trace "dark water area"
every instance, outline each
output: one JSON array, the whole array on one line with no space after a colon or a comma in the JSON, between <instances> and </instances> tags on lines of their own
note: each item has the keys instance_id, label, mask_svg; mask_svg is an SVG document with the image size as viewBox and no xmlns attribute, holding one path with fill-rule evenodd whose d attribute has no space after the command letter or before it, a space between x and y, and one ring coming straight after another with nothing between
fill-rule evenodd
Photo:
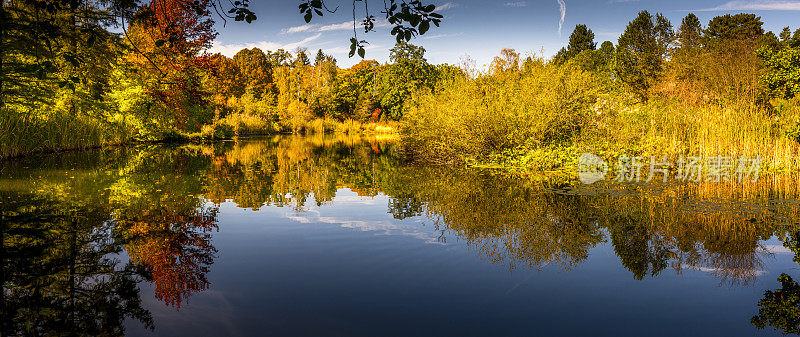
<instances>
[{"instance_id":1,"label":"dark water area","mask_svg":"<svg viewBox=\"0 0 800 337\"><path fill-rule=\"evenodd\" d=\"M512 176L490 171L425 166L401 161L398 146L389 140L330 136L259 138L200 145L149 145L27 157L0 164L0 207L2 336L429 336L529 336L533 335L674 336L771 336L800 333L800 274L799 181L796 176L764 176L757 182L660 185L600 183L588 186L570 181L527 176Z\"/></svg>"}]
</instances>

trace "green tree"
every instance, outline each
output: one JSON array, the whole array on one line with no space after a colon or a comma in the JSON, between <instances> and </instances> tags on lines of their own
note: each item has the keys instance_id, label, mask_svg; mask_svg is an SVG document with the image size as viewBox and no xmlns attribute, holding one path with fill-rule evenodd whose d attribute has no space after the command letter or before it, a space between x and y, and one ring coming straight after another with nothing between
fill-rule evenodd
<instances>
[{"instance_id":1,"label":"green tree","mask_svg":"<svg viewBox=\"0 0 800 337\"><path fill-rule=\"evenodd\" d=\"M595 34L584 24L578 24L571 34L569 40L567 47L560 50L559 51L554 59L557 64L561 64L585 51L594 51L596 48L596 44L594 41Z\"/></svg>"},{"instance_id":2,"label":"green tree","mask_svg":"<svg viewBox=\"0 0 800 337\"><path fill-rule=\"evenodd\" d=\"M760 18L752 14L735 14L715 17L709 21L708 27L704 31L702 46L682 46L676 50L672 63L678 71L678 80L684 84L682 91L695 99L712 100L722 100L739 104L753 104L753 102L762 101L764 91L762 77L764 67L756 52L762 44L769 40L768 35L764 35Z\"/></svg>"},{"instance_id":3,"label":"green tree","mask_svg":"<svg viewBox=\"0 0 800 337\"><path fill-rule=\"evenodd\" d=\"M657 81L662 72L665 57L674 34L670 23L662 14L658 13L654 16L646 11L641 11L637 17L627 25L626 29L619 39L616 51L616 73L620 81L628 85L641 99L646 100L648 92Z\"/></svg>"},{"instance_id":4,"label":"green tree","mask_svg":"<svg viewBox=\"0 0 800 337\"><path fill-rule=\"evenodd\" d=\"M709 68L701 66L711 58L703 46L704 38L702 25L695 14L689 13L682 21L681 25L676 35L676 43L677 47L673 52L672 58L669 64L669 75L675 78L675 83L681 86L681 92L687 92L694 95L702 85L698 82L703 79L700 72Z\"/></svg>"},{"instance_id":5,"label":"green tree","mask_svg":"<svg viewBox=\"0 0 800 337\"><path fill-rule=\"evenodd\" d=\"M795 30L794 35L788 26L784 27L779 36L780 38L780 42L787 45L791 47L800 47L800 29Z\"/></svg>"},{"instance_id":6,"label":"green tree","mask_svg":"<svg viewBox=\"0 0 800 337\"><path fill-rule=\"evenodd\" d=\"M631 272L635 280L641 280L649 275L655 277L662 271L669 266L669 262L670 252L665 245L662 238L661 238L645 225L625 216L619 216L617 220L616 225L609 229L611 241L614 248L614 251L619 258L622 265Z\"/></svg>"},{"instance_id":7,"label":"green tree","mask_svg":"<svg viewBox=\"0 0 800 337\"><path fill-rule=\"evenodd\" d=\"M298 48L295 52L295 58L293 61L293 66L307 66L311 64L310 60L308 56L305 48Z\"/></svg>"},{"instance_id":8,"label":"green tree","mask_svg":"<svg viewBox=\"0 0 800 337\"><path fill-rule=\"evenodd\" d=\"M434 66L430 65L424 57L425 49L405 42L399 42L390 51L390 59L393 63L384 67L380 73L378 95L380 99L380 105L389 115L391 119L398 120L402 117L404 101L414 92L422 88L432 88L433 82Z\"/></svg>"},{"instance_id":9,"label":"green tree","mask_svg":"<svg viewBox=\"0 0 800 337\"><path fill-rule=\"evenodd\" d=\"M694 13L690 13L685 17L684 17L677 33L677 44L681 47L696 47L702 45L703 29L700 21Z\"/></svg>"},{"instance_id":10,"label":"green tree","mask_svg":"<svg viewBox=\"0 0 800 337\"><path fill-rule=\"evenodd\" d=\"M414 45L406 42L400 42L390 49L390 54L389 56L390 62L396 63L401 62L408 62L416 64L421 64L428 61L424 58L425 50L423 47Z\"/></svg>"},{"instance_id":11,"label":"green tree","mask_svg":"<svg viewBox=\"0 0 800 337\"><path fill-rule=\"evenodd\" d=\"M561 64L573 58L582 52L589 50L595 50L598 44L594 42L594 33L585 25L576 25L569 37L569 43L566 48L561 48L553 59L556 64Z\"/></svg>"},{"instance_id":12,"label":"green tree","mask_svg":"<svg viewBox=\"0 0 800 337\"><path fill-rule=\"evenodd\" d=\"M760 37L764 34L762 19L754 14L741 13L734 15L727 14L723 16L718 16L710 20L708 27L705 31L706 37L712 39L756 39Z\"/></svg>"},{"instance_id":13,"label":"green tree","mask_svg":"<svg viewBox=\"0 0 800 337\"><path fill-rule=\"evenodd\" d=\"M588 50L581 53L576 56L575 59L577 63L583 70L592 72L602 74L604 78L610 79L613 68L614 54L615 48L612 42L606 41L602 43L600 48L596 50Z\"/></svg>"},{"instance_id":14,"label":"green tree","mask_svg":"<svg viewBox=\"0 0 800 337\"><path fill-rule=\"evenodd\" d=\"M792 40L784 40L775 49L765 45L758 50L758 55L762 58L767 69L767 73L763 75L763 79L771 96L781 98L789 99L800 96L800 45L793 46Z\"/></svg>"},{"instance_id":15,"label":"green tree","mask_svg":"<svg viewBox=\"0 0 800 337\"><path fill-rule=\"evenodd\" d=\"M569 52L576 54L586 50L596 50L596 44L594 41L595 36L591 29L588 29L586 25L581 24L576 26L573 32L570 37L569 42L567 49Z\"/></svg>"},{"instance_id":16,"label":"green tree","mask_svg":"<svg viewBox=\"0 0 800 337\"><path fill-rule=\"evenodd\" d=\"M322 50L323 49L318 49L315 59L315 65L325 60L325 55Z\"/></svg>"}]
</instances>

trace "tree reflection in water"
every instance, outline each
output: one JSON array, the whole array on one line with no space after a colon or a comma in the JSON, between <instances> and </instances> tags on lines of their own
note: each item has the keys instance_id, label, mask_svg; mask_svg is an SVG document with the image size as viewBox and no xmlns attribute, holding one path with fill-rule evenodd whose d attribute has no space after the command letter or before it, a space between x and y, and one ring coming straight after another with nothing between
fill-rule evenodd
<instances>
[{"instance_id":1,"label":"tree reflection in water","mask_svg":"<svg viewBox=\"0 0 800 337\"><path fill-rule=\"evenodd\" d=\"M751 323L759 329L763 329L768 326L780 331L784 334L800 334L800 285L789 275L782 273L777 280L781 288L774 290L766 290L762 299L757 303L758 309L757 315L751 318ZM800 239L800 231L792 231L784 240L784 246L795 254L793 261L800 264Z\"/></svg>"},{"instance_id":2,"label":"tree reflection in water","mask_svg":"<svg viewBox=\"0 0 800 337\"><path fill-rule=\"evenodd\" d=\"M781 289L765 291L764 298L758 302L758 314L751 319L752 324L761 329L765 328L768 325L787 334L800 334L800 285L788 275L784 273L779 276L778 281L781 285Z\"/></svg>"},{"instance_id":3,"label":"tree reflection in water","mask_svg":"<svg viewBox=\"0 0 800 337\"><path fill-rule=\"evenodd\" d=\"M680 273L688 269L708 271L727 285L750 285L758 276L769 253L760 242L777 235L794 251L798 235L786 233L800 216L798 205L780 200L797 199L797 178L787 177L745 184L621 185L572 186L569 181L504 175L489 171L420 166L400 161L397 146L390 141L345 136L321 137L283 137L178 146L143 146L36 158L3 164L0 192L4 194L2 235L3 335L66 331L121 335L123 319L134 318L150 328L154 321L142 306L137 282L153 282L156 298L179 309L194 294L212 287L207 277L217 253L211 238L218 229L217 214L220 202L231 201L241 208L258 209L269 206L288 206L302 211L312 199L318 205L331 204L338 190L345 187L363 196L388 195L388 211L396 220L419 216L435 224L442 243L450 236L463 240L485 260L515 269L538 269L548 265L569 269L587 260L591 248L608 243L635 280L654 277L669 270ZM792 283L782 278L783 291L768 292L753 323L760 328L770 324L792 334L797 311L774 309L785 308Z\"/></svg>"},{"instance_id":4,"label":"tree reflection in water","mask_svg":"<svg viewBox=\"0 0 800 337\"><path fill-rule=\"evenodd\" d=\"M2 242L0 257L0 279L3 285L3 292L0 296L1 317L0 336L72 335L77 331L87 336L110 335L124 335L123 321L130 318L140 321L145 327L153 328L153 321L149 312L143 308L137 283L144 279L136 266L114 257L122 251L122 245L113 239L115 229L107 223L107 213L93 207L83 208L22 193L2 192L0 235Z\"/></svg>"}]
</instances>

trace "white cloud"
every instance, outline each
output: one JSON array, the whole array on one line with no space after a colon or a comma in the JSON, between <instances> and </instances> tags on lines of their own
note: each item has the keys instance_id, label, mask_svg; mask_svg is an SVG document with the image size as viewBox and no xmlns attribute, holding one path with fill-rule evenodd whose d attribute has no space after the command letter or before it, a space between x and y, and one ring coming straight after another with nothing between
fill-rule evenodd
<instances>
[{"instance_id":1,"label":"white cloud","mask_svg":"<svg viewBox=\"0 0 800 337\"><path fill-rule=\"evenodd\" d=\"M344 22L337 24L331 24L319 27L318 31L333 31L346 30L350 30L354 29L354 21L347 21L349 22ZM363 25L360 23L355 23L355 28L359 28Z\"/></svg>"},{"instance_id":2,"label":"white cloud","mask_svg":"<svg viewBox=\"0 0 800 337\"><path fill-rule=\"evenodd\" d=\"M309 24L305 24L307 25L304 25L292 27L282 30L282 33L295 33L306 32L312 30L314 30L316 25Z\"/></svg>"},{"instance_id":3,"label":"white cloud","mask_svg":"<svg viewBox=\"0 0 800 337\"><path fill-rule=\"evenodd\" d=\"M558 31L559 35L561 35L563 23L564 23L566 12L566 4L564 0L557 0L559 5L560 14L560 18L558 26Z\"/></svg>"},{"instance_id":4,"label":"white cloud","mask_svg":"<svg viewBox=\"0 0 800 337\"><path fill-rule=\"evenodd\" d=\"M525 1L519 1L517 2L508 2L504 3L504 6L509 7L525 7L527 6L527 2Z\"/></svg>"},{"instance_id":5,"label":"white cloud","mask_svg":"<svg viewBox=\"0 0 800 337\"><path fill-rule=\"evenodd\" d=\"M759 1L730 1L716 7L696 10L699 11L755 11L759 10L770 11L800 11L800 1L791 1L769 0L763 0Z\"/></svg>"},{"instance_id":6,"label":"white cloud","mask_svg":"<svg viewBox=\"0 0 800 337\"><path fill-rule=\"evenodd\" d=\"M458 32L460 33L450 34L442 34L430 35L426 35L419 38L422 39L427 40L434 39L445 38L450 37L461 36L465 34L462 32Z\"/></svg>"},{"instance_id":7,"label":"white cloud","mask_svg":"<svg viewBox=\"0 0 800 337\"><path fill-rule=\"evenodd\" d=\"M422 225L422 219L399 221L385 215L380 218L367 220L357 220L347 216L325 216L322 209L309 209L301 212L291 211L282 214L286 218L300 223L309 224L323 223L335 225L342 228L363 232L371 232L377 235L397 235L413 237L432 244L443 244L436 239L443 233ZM355 207L375 207L386 204L388 198L381 194L375 198L357 196L340 190L332 201L340 206Z\"/></svg>"},{"instance_id":8,"label":"white cloud","mask_svg":"<svg viewBox=\"0 0 800 337\"><path fill-rule=\"evenodd\" d=\"M290 51L299 47L304 47L308 44L320 38L322 36L321 32L296 42L285 43L281 43L269 41L262 41L244 44L224 44L216 41L209 50L210 53L220 53L231 58L239 51L243 49L256 47L265 51L268 50L273 50L282 49Z\"/></svg>"},{"instance_id":9,"label":"white cloud","mask_svg":"<svg viewBox=\"0 0 800 337\"><path fill-rule=\"evenodd\" d=\"M777 254L790 254L793 252L784 246L780 245L766 245L762 248L766 251L770 253Z\"/></svg>"},{"instance_id":10,"label":"white cloud","mask_svg":"<svg viewBox=\"0 0 800 337\"><path fill-rule=\"evenodd\" d=\"M766 271L752 268L729 268L731 269L723 268L709 267L697 266L686 264L682 264L680 268L685 269L693 270L715 274L717 273L722 274L733 271L739 271L748 275L754 276L758 276L766 274Z\"/></svg>"},{"instance_id":11,"label":"white cloud","mask_svg":"<svg viewBox=\"0 0 800 337\"><path fill-rule=\"evenodd\" d=\"M317 32L340 31L344 31L353 30L354 26L354 22L353 20L340 23L324 25L312 24L308 24L286 28L280 32L284 34L288 34L306 32ZM376 28L381 27L385 27L392 26L385 20L376 20L374 24ZM363 30L363 24L360 20L355 23L355 28Z\"/></svg>"},{"instance_id":12,"label":"white cloud","mask_svg":"<svg viewBox=\"0 0 800 337\"><path fill-rule=\"evenodd\" d=\"M436 7L434 10L435 12L442 11L443 11L457 7L458 7L458 4L450 2L448 2Z\"/></svg>"}]
</instances>

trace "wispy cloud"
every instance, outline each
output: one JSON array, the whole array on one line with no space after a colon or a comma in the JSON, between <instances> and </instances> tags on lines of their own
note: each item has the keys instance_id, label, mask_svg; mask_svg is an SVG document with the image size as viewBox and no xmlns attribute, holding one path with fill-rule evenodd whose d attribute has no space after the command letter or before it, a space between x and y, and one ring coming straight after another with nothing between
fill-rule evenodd
<instances>
[{"instance_id":1,"label":"wispy cloud","mask_svg":"<svg viewBox=\"0 0 800 337\"><path fill-rule=\"evenodd\" d=\"M426 35L419 38L426 40L444 38L450 37L461 36L465 34L462 32L458 32L460 33L448 34L442 34L430 35Z\"/></svg>"},{"instance_id":2,"label":"wispy cloud","mask_svg":"<svg viewBox=\"0 0 800 337\"><path fill-rule=\"evenodd\" d=\"M560 18L558 26L558 31L560 37L562 33L562 27L565 19L566 11L566 4L564 0L557 0L559 5L560 13Z\"/></svg>"},{"instance_id":3,"label":"wispy cloud","mask_svg":"<svg viewBox=\"0 0 800 337\"><path fill-rule=\"evenodd\" d=\"M262 41L244 44L224 44L216 41L209 50L210 53L220 53L231 58L239 51L243 49L256 47L263 50L275 50L279 49L290 50L290 51L299 47L304 47L308 44L317 40L322 36L322 32L296 42L282 43L270 41Z\"/></svg>"},{"instance_id":4,"label":"wispy cloud","mask_svg":"<svg viewBox=\"0 0 800 337\"><path fill-rule=\"evenodd\" d=\"M517 2L508 2L504 3L504 6L509 7L516 7L514 8L523 7L527 7L527 2L525 1L519 1Z\"/></svg>"},{"instance_id":5,"label":"wispy cloud","mask_svg":"<svg viewBox=\"0 0 800 337\"><path fill-rule=\"evenodd\" d=\"M345 22L325 25L313 24L308 24L286 28L281 31L282 34L289 34L305 32L320 32L353 30L354 27L354 21L347 21ZM375 27L387 27L391 25L385 20L375 20ZM363 25L361 21L356 21L355 26L357 29L361 29Z\"/></svg>"},{"instance_id":6,"label":"wispy cloud","mask_svg":"<svg viewBox=\"0 0 800 337\"><path fill-rule=\"evenodd\" d=\"M695 11L777 11L800 11L800 1L791 1L769 0L762 0L760 1L730 1L721 5L711 8L699 9Z\"/></svg>"},{"instance_id":7,"label":"wispy cloud","mask_svg":"<svg viewBox=\"0 0 800 337\"><path fill-rule=\"evenodd\" d=\"M762 247L764 251L775 254L790 254L793 252L784 246L780 245L766 245Z\"/></svg>"},{"instance_id":8,"label":"wispy cloud","mask_svg":"<svg viewBox=\"0 0 800 337\"><path fill-rule=\"evenodd\" d=\"M443 11L457 7L458 7L458 3L448 2L436 7L434 11L438 12L439 11Z\"/></svg>"},{"instance_id":9,"label":"wispy cloud","mask_svg":"<svg viewBox=\"0 0 800 337\"><path fill-rule=\"evenodd\" d=\"M316 25L307 24L305 25L297 26L288 28L283 30L282 33L297 33L310 31L316 28Z\"/></svg>"},{"instance_id":10,"label":"wispy cloud","mask_svg":"<svg viewBox=\"0 0 800 337\"><path fill-rule=\"evenodd\" d=\"M335 31L352 30L361 26L362 25L360 22L349 21L336 24L332 24L326 25L319 27L318 31L322 32L327 31Z\"/></svg>"},{"instance_id":11,"label":"wispy cloud","mask_svg":"<svg viewBox=\"0 0 800 337\"><path fill-rule=\"evenodd\" d=\"M746 268L730 269L710 267L699 266L695 266L687 264L680 265L682 269L698 270L696 271L706 272L714 274L722 274L729 273L733 271L738 271L741 273L751 276L760 276L766 274L766 271L752 268Z\"/></svg>"}]
</instances>

